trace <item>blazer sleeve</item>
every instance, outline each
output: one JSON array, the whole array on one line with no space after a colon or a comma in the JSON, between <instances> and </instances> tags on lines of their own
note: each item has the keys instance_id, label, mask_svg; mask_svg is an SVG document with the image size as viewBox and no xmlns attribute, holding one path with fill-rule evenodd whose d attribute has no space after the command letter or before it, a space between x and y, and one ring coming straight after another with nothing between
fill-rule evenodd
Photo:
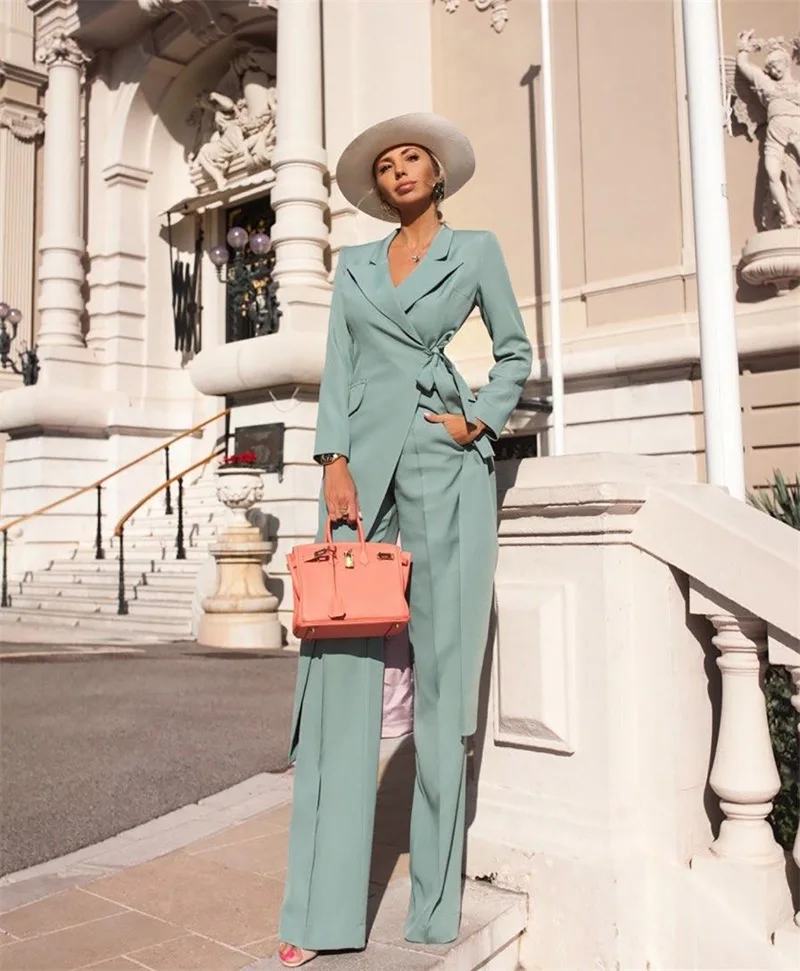
<instances>
[{"instance_id":1,"label":"blazer sleeve","mask_svg":"<svg viewBox=\"0 0 800 971\"><path fill-rule=\"evenodd\" d=\"M343 249L340 254L334 283L329 320L325 360L320 388L317 424L314 447L314 458L321 454L335 452L350 458L350 437L348 411L349 387L353 370L352 339L347 326L344 312L343 289L345 278L345 258Z\"/></svg>"},{"instance_id":2,"label":"blazer sleeve","mask_svg":"<svg viewBox=\"0 0 800 971\"><path fill-rule=\"evenodd\" d=\"M476 299L484 322L492 339L495 364L489 374L489 381L479 392L472 410L473 418L479 419L487 425L486 434L493 438L497 438L517 405L532 368L532 348L526 332L499 243L494 233L487 232L483 238L479 267L479 282Z\"/></svg>"}]
</instances>

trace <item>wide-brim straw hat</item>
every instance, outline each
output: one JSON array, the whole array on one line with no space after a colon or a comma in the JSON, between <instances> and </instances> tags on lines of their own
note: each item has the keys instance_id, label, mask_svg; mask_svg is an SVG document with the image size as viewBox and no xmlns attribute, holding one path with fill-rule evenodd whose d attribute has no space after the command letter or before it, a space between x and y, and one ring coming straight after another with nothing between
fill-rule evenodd
<instances>
[{"instance_id":1,"label":"wide-brim straw hat","mask_svg":"<svg viewBox=\"0 0 800 971\"><path fill-rule=\"evenodd\" d=\"M376 218L396 222L397 215L383 206L376 188L373 170L374 164L379 155L399 145L416 145L428 150L443 166L445 177L444 199L451 196L468 182L475 170L475 157L471 143L458 127L444 117L429 113L409 113L389 119L372 126L356 137L343 152L338 164L336 174L337 183L345 198L355 207Z\"/></svg>"}]
</instances>

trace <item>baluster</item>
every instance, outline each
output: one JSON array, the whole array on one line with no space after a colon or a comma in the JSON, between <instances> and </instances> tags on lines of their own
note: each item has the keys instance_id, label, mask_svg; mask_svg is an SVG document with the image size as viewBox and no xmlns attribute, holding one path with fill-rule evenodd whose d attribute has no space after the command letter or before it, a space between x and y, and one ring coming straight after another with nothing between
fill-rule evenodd
<instances>
[{"instance_id":1,"label":"baluster","mask_svg":"<svg viewBox=\"0 0 800 971\"><path fill-rule=\"evenodd\" d=\"M120 527L119 536L119 556L118 560L119 564L118 597L118 615L128 615L128 605L125 596L125 579L124 556L124 525Z\"/></svg>"},{"instance_id":2,"label":"baluster","mask_svg":"<svg viewBox=\"0 0 800 971\"><path fill-rule=\"evenodd\" d=\"M10 606L10 601L8 595L7 560L7 530L3 530L2 557L2 592L0 604L3 608Z\"/></svg>"},{"instance_id":3,"label":"baluster","mask_svg":"<svg viewBox=\"0 0 800 971\"><path fill-rule=\"evenodd\" d=\"M709 617L717 632L712 641L720 652L717 663L722 675L722 707L717 746L709 784L720 799L720 806L726 817L710 850L717 856L757 863L775 862L784 856L766 819L772 808L772 799L781 786L772 750L763 687L766 652L766 625L756 618L718 614Z\"/></svg>"},{"instance_id":4,"label":"baluster","mask_svg":"<svg viewBox=\"0 0 800 971\"><path fill-rule=\"evenodd\" d=\"M178 521L176 543L177 550L176 559L181 560L186 560L186 552L184 544L183 500L184 491L183 490L183 476L178 479Z\"/></svg>"},{"instance_id":5,"label":"baluster","mask_svg":"<svg viewBox=\"0 0 800 971\"><path fill-rule=\"evenodd\" d=\"M165 511L167 515L172 515L173 512L171 500L171 487L169 483L170 477L170 469L169 446L165 446L166 480L167 484L165 492Z\"/></svg>"},{"instance_id":6,"label":"baluster","mask_svg":"<svg viewBox=\"0 0 800 971\"><path fill-rule=\"evenodd\" d=\"M102 520L101 497L101 485L97 485L97 508L96 539L96 560L103 560L105 557L102 538Z\"/></svg>"}]
</instances>

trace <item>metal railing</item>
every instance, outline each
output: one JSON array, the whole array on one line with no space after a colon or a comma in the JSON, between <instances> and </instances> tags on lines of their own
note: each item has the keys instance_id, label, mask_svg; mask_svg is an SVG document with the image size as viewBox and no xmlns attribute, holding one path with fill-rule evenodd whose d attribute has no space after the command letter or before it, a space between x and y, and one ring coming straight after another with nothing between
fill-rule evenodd
<instances>
[{"instance_id":1,"label":"metal railing","mask_svg":"<svg viewBox=\"0 0 800 971\"><path fill-rule=\"evenodd\" d=\"M125 615L129 612L125 592L124 528L126 524L134 514L161 491L169 489L173 483L177 483L178 489L176 538L176 560L186 560L186 552L184 538L183 481L185 476L226 452L225 447L221 447L153 489L126 512L120 519L115 527L113 534L118 539L118 615Z\"/></svg>"},{"instance_id":2,"label":"metal railing","mask_svg":"<svg viewBox=\"0 0 800 971\"><path fill-rule=\"evenodd\" d=\"M220 451L227 456L230 431L230 408L220 412L123 465L92 483L68 494L31 512L0 525L2 536L2 574L0 590L0 607L10 607L8 592L8 535L10 530L32 519L49 512L60 506L89 492L96 491L95 559L102 561L105 557L102 528L102 488L110 480L160 452L164 451L165 471L165 481L152 494L165 490L165 512L168 516L173 514L171 485L192 469L185 470L178 476L170 477L170 448L179 441L199 431L221 418L225 418L224 444ZM194 468L208 461L217 452L197 463Z\"/></svg>"}]
</instances>

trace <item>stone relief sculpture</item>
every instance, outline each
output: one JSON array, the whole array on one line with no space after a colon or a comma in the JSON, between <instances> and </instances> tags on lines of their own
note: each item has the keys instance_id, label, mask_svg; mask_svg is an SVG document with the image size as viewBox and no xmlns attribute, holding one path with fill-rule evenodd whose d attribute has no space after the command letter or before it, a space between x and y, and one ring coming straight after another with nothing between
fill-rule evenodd
<instances>
[{"instance_id":1,"label":"stone relief sculpture","mask_svg":"<svg viewBox=\"0 0 800 971\"><path fill-rule=\"evenodd\" d=\"M506 0L473 0L476 8L480 11L491 10L491 14L490 23L493 29L498 33L502 32L509 18L508 5ZM461 4L461 0L444 0L445 8L448 13L453 13L457 11Z\"/></svg>"},{"instance_id":2,"label":"stone relief sculpture","mask_svg":"<svg viewBox=\"0 0 800 971\"><path fill-rule=\"evenodd\" d=\"M793 73L792 64L800 62L800 35L790 43L781 38L757 39L753 30L739 32L737 57L725 59L726 85L729 114L729 132L735 135L737 125L743 129L747 139L760 143L765 187L756 200L758 235L748 240L744 248L741 269L743 279L754 284L770 284L785 293L800 277L800 124L800 80ZM751 55L765 51L762 68L751 60Z\"/></svg>"},{"instance_id":3,"label":"stone relief sculpture","mask_svg":"<svg viewBox=\"0 0 800 971\"><path fill-rule=\"evenodd\" d=\"M246 48L237 52L232 59L231 67L218 86L219 90L201 92L187 121L198 128L195 143L189 155L189 168L192 181L199 190L209 180L220 190L227 187L231 179L269 166L275 145L277 102L275 78L270 72L275 59L272 52Z\"/></svg>"},{"instance_id":4,"label":"stone relief sculpture","mask_svg":"<svg viewBox=\"0 0 800 971\"><path fill-rule=\"evenodd\" d=\"M202 0L138 0L139 7L153 17L159 17L173 10L184 20L192 33L204 44L209 44L229 34L237 22L233 17L219 9L219 5Z\"/></svg>"}]
</instances>

